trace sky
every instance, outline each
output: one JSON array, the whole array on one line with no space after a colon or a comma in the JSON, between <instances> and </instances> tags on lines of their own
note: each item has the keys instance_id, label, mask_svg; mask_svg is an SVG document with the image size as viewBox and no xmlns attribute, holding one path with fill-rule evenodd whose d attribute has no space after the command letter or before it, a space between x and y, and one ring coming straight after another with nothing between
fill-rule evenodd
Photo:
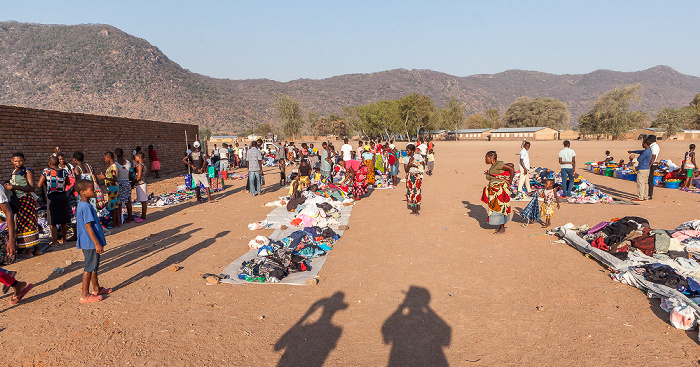
<instances>
[{"instance_id":1,"label":"sky","mask_svg":"<svg viewBox=\"0 0 700 367\"><path fill-rule=\"evenodd\" d=\"M621 71L638 71L664 64L686 74L700 76L700 45L698 41L700 1L597 0L445 1L351 1L257 0L242 1L80 0L0 0L0 20L48 24L76 24L93 23L108 24L148 41L181 66L194 72L218 78L239 79L265 78L280 81L304 78L319 79L345 74L377 72L394 69L429 69L458 76L498 73L510 69L532 70L558 74L579 74L601 69Z\"/></svg>"}]
</instances>

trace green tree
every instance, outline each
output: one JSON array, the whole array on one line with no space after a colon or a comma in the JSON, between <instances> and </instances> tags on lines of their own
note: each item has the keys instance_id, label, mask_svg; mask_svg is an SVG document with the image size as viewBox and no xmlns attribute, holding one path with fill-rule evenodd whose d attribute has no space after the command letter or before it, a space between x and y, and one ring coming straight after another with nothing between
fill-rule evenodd
<instances>
[{"instance_id":1,"label":"green tree","mask_svg":"<svg viewBox=\"0 0 700 367\"><path fill-rule=\"evenodd\" d=\"M412 94L398 99L398 110L401 121L401 130L410 136L418 136L421 130L434 130L435 126L433 124L435 119L432 118L435 108L432 100L429 96L421 95L417 93Z\"/></svg>"},{"instance_id":2,"label":"green tree","mask_svg":"<svg viewBox=\"0 0 700 367\"><path fill-rule=\"evenodd\" d=\"M636 84L614 89L602 94L593 105L590 111L579 118L579 128L582 134L600 136L605 135L609 135L616 139L624 137L631 130L639 127L647 121L646 114L635 111L630 111L631 104L640 100L639 92L642 88L640 84Z\"/></svg>"},{"instance_id":3,"label":"green tree","mask_svg":"<svg viewBox=\"0 0 700 367\"><path fill-rule=\"evenodd\" d=\"M274 128L270 122L263 122L258 125L254 130L255 134L261 136L265 137L267 134L272 133L274 132Z\"/></svg>"},{"instance_id":4,"label":"green tree","mask_svg":"<svg viewBox=\"0 0 700 367\"><path fill-rule=\"evenodd\" d=\"M667 137L673 136L683 131L687 127L691 120L693 111L691 108L685 107L683 108L667 107L661 110L656 116L651 127L660 128L666 133Z\"/></svg>"},{"instance_id":5,"label":"green tree","mask_svg":"<svg viewBox=\"0 0 700 367\"><path fill-rule=\"evenodd\" d=\"M312 134L316 134L316 125L320 118L319 114L313 111L309 111L307 112L306 121L306 127L308 132Z\"/></svg>"},{"instance_id":6,"label":"green tree","mask_svg":"<svg viewBox=\"0 0 700 367\"><path fill-rule=\"evenodd\" d=\"M692 126L696 128L700 128L700 93L698 93L690 103L691 112L690 117L689 126Z\"/></svg>"},{"instance_id":7,"label":"green tree","mask_svg":"<svg viewBox=\"0 0 700 367\"><path fill-rule=\"evenodd\" d=\"M500 123L501 119L499 111L496 109L487 109L484 114L487 120L491 121L491 125L487 127L494 127L496 128L500 126Z\"/></svg>"},{"instance_id":8,"label":"green tree","mask_svg":"<svg viewBox=\"0 0 700 367\"><path fill-rule=\"evenodd\" d=\"M275 104L278 116L282 122L282 130L287 137L291 136L293 140L296 140L296 136L300 134L304 123L302 116L302 111L299 102L293 98L283 94L279 94L276 99Z\"/></svg>"},{"instance_id":9,"label":"green tree","mask_svg":"<svg viewBox=\"0 0 700 367\"><path fill-rule=\"evenodd\" d=\"M212 132L210 128L206 127L201 127L199 130L199 136L201 141L207 141L211 138L212 134Z\"/></svg>"},{"instance_id":10,"label":"green tree","mask_svg":"<svg viewBox=\"0 0 700 367\"><path fill-rule=\"evenodd\" d=\"M477 128L493 128L493 122L487 118L480 114L472 114L466 119L465 126L470 129Z\"/></svg>"},{"instance_id":11,"label":"green tree","mask_svg":"<svg viewBox=\"0 0 700 367\"><path fill-rule=\"evenodd\" d=\"M532 99L524 96L516 99L509 107L504 115L503 122L505 127L542 127L546 126L555 129L561 129L569 126L570 116L568 108L564 103L556 99L551 98L539 97Z\"/></svg>"},{"instance_id":12,"label":"green tree","mask_svg":"<svg viewBox=\"0 0 700 367\"><path fill-rule=\"evenodd\" d=\"M439 126L443 129L451 131L456 129L463 125L465 119L464 106L462 102L458 102L454 97L450 97L450 100L445 108L440 111L440 121Z\"/></svg>"}]
</instances>

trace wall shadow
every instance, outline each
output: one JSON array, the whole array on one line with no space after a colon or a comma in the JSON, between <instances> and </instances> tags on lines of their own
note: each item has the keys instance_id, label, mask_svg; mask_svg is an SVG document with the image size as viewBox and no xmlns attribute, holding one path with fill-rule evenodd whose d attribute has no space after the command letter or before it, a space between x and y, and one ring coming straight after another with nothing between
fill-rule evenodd
<instances>
[{"instance_id":1,"label":"wall shadow","mask_svg":"<svg viewBox=\"0 0 700 367\"><path fill-rule=\"evenodd\" d=\"M141 239L119 246L110 248L109 241L100 263L99 273L102 274L120 267L128 268L140 262L153 255L157 256L164 251L190 239L194 233L202 229L194 229L187 232L181 233L183 229L192 224L186 224L157 233L154 240ZM112 287L116 291L134 281L153 274L177 262L184 260L195 252L207 247L213 243L215 239L225 235L228 231L217 234L214 238L207 239L197 244L188 247L181 251L168 257L159 263L144 270L115 286L111 284L103 284L107 287ZM82 270L84 265L84 261L78 261L64 268L64 275L51 274L43 280L33 283L37 287L59 277L66 277L65 282L58 287L39 293L32 294L22 303L38 300L52 295L64 289L70 288L82 283Z\"/></svg>"},{"instance_id":2,"label":"wall shadow","mask_svg":"<svg viewBox=\"0 0 700 367\"><path fill-rule=\"evenodd\" d=\"M385 322L382 327L383 343L392 345L388 366L449 366L442 348L449 346L451 342L451 327L436 314L430 307L430 292L423 287L411 286L406 294L404 301L398 308Z\"/></svg>"},{"instance_id":3,"label":"wall shadow","mask_svg":"<svg viewBox=\"0 0 700 367\"><path fill-rule=\"evenodd\" d=\"M336 312L349 308L348 304L344 302L344 292L336 292L330 297L316 301L307 311L274 345L274 351L285 350L276 366L305 366L309 367L322 366L330 353L335 348L342 333L342 327L332 324L332 319ZM322 313L316 321L310 323L309 318L316 312Z\"/></svg>"}]
</instances>

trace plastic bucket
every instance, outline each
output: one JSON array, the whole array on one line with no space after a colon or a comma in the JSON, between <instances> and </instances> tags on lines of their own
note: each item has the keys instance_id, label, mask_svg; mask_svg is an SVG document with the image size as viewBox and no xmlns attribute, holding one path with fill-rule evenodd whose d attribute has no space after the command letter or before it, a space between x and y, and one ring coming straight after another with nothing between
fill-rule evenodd
<instances>
[{"instance_id":1,"label":"plastic bucket","mask_svg":"<svg viewBox=\"0 0 700 367\"><path fill-rule=\"evenodd\" d=\"M614 175L614 170L609 168L605 170L605 176L609 177L613 177Z\"/></svg>"},{"instance_id":2,"label":"plastic bucket","mask_svg":"<svg viewBox=\"0 0 700 367\"><path fill-rule=\"evenodd\" d=\"M632 181L636 181L637 179L637 175L636 173L632 173L627 175L627 180Z\"/></svg>"},{"instance_id":3,"label":"plastic bucket","mask_svg":"<svg viewBox=\"0 0 700 367\"><path fill-rule=\"evenodd\" d=\"M665 187L669 189L678 189L680 185L681 182L679 181L675 181L677 182L665 182Z\"/></svg>"}]
</instances>

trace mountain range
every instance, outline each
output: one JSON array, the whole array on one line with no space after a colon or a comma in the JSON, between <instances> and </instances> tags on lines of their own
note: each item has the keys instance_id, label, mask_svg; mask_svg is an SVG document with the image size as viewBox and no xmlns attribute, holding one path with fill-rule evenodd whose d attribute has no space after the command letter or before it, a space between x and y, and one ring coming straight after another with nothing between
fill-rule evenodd
<instances>
[{"instance_id":1,"label":"mountain range","mask_svg":"<svg viewBox=\"0 0 700 367\"><path fill-rule=\"evenodd\" d=\"M558 75L535 71L511 70L495 74L460 77L430 70L411 70L399 69L366 74L348 74L319 80L305 79L282 82L265 79L233 80L212 78L186 70L145 40L128 34L112 26L98 24L76 25L47 25L0 21L0 104L66 111L199 124L221 133L242 132L262 122L279 123L273 106L276 94L283 93L300 100L303 109L324 115L341 112L344 107L397 98L416 92L430 96L437 106L444 106L452 96L464 103L467 114L481 113L492 107L502 112L519 96L557 98L568 105L572 115L571 121L576 124L578 119L602 93L617 86L639 83L644 87L641 102L632 107L652 114L666 106L686 106L700 90L700 78L680 73L667 66L657 66L643 71L629 72L599 70L586 74L572 74Z\"/></svg>"}]
</instances>

